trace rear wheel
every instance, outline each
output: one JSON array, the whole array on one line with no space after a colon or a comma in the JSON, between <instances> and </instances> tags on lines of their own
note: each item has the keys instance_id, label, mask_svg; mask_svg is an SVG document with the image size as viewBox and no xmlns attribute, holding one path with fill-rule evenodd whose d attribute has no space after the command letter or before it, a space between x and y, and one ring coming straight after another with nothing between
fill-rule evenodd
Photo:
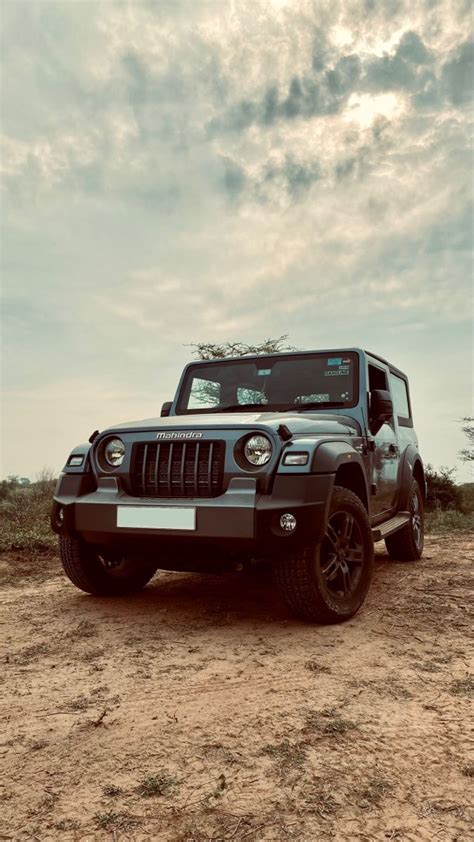
<instances>
[{"instance_id":1,"label":"rear wheel","mask_svg":"<svg viewBox=\"0 0 474 842\"><path fill-rule=\"evenodd\" d=\"M385 539L386 548L391 559L411 561L417 560L422 557L424 542L424 508L422 492L417 481L413 479L410 494L410 501L409 506L410 520L404 527Z\"/></svg>"},{"instance_id":2,"label":"rear wheel","mask_svg":"<svg viewBox=\"0 0 474 842\"><path fill-rule=\"evenodd\" d=\"M60 557L65 573L74 585L80 589L92 595L109 596L116 596L130 593L142 589L150 580L156 572L157 566L148 564L140 564L117 552L111 552L103 548L88 544L76 538L60 537L59 542Z\"/></svg>"},{"instance_id":3,"label":"rear wheel","mask_svg":"<svg viewBox=\"0 0 474 842\"><path fill-rule=\"evenodd\" d=\"M332 496L326 532L321 542L310 545L280 561L275 568L276 581L280 592L293 614L306 620L322 623L336 623L351 618L362 605L372 580L374 563L374 547L368 514L360 499L353 492L335 485Z\"/></svg>"}]
</instances>

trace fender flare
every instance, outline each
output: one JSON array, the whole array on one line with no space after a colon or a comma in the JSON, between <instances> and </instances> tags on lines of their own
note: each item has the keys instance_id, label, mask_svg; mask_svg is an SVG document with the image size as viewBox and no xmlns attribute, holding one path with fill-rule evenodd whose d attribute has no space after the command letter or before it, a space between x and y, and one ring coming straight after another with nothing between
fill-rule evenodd
<instances>
[{"instance_id":1,"label":"fender flare","mask_svg":"<svg viewBox=\"0 0 474 842\"><path fill-rule=\"evenodd\" d=\"M72 456L83 456L84 458L83 464L79 467L81 468L80 473L86 473L91 470L90 453L92 446L90 443L82 443L72 449L67 459L65 468L62 470L72 470L67 464L69 460Z\"/></svg>"},{"instance_id":2,"label":"fender flare","mask_svg":"<svg viewBox=\"0 0 474 842\"><path fill-rule=\"evenodd\" d=\"M311 473L335 473L340 466L344 464L358 464L365 474L362 456L352 445L345 441L335 440L327 440L318 444L313 453L311 468Z\"/></svg>"},{"instance_id":3,"label":"fender flare","mask_svg":"<svg viewBox=\"0 0 474 842\"><path fill-rule=\"evenodd\" d=\"M339 468L344 467L346 468L350 466L351 470L359 472L365 493L366 506L368 506L370 498L366 466L363 459L362 453L355 449L352 445L345 441L335 440L322 442L317 447L313 455L311 470L314 473L327 473L336 474Z\"/></svg>"},{"instance_id":4,"label":"fender flare","mask_svg":"<svg viewBox=\"0 0 474 842\"><path fill-rule=\"evenodd\" d=\"M423 465L422 461L417 449L414 445L410 444L406 449L403 455L401 462L399 474L399 492L397 504L397 509L403 511L407 509L409 505L409 495L412 482L415 473L421 472L422 479L421 486L421 490L424 500L426 500L426 483Z\"/></svg>"}]
</instances>

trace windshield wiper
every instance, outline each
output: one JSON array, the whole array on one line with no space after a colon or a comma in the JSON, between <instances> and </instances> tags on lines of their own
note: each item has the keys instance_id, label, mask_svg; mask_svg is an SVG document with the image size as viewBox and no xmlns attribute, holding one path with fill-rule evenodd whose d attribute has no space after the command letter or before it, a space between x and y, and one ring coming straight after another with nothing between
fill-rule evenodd
<instances>
[{"instance_id":1,"label":"windshield wiper","mask_svg":"<svg viewBox=\"0 0 474 842\"><path fill-rule=\"evenodd\" d=\"M207 412L231 412L238 411L242 412L259 410L262 411L285 411L294 407L276 407L269 404L250 403L248 404L236 404L220 406L204 410Z\"/></svg>"},{"instance_id":2,"label":"windshield wiper","mask_svg":"<svg viewBox=\"0 0 474 842\"><path fill-rule=\"evenodd\" d=\"M324 402L316 402L316 401L297 405L292 407L298 411L301 411L306 409L335 408L339 408L347 405L343 402L330 402L332 401Z\"/></svg>"},{"instance_id":3,"label":"windshield wiper","mask_svg":"<svg viewBox=\"0 0 474 842\"><path fill-rule=\"evenodd\" d=\"M308 409L333 407L337 408L346 406L344 402L311 402L303 404L261 404L257 403L224 405L203 410L206 413L242 412L258 410L264 412L277 412L302 411Z\"/></svg>"}]
</instances>

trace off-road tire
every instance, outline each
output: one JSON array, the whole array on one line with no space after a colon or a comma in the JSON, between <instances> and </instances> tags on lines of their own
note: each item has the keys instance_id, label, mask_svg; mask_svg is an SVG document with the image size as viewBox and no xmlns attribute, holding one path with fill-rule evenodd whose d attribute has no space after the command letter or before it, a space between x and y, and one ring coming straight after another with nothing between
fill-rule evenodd
<instances>
[{"instance_id":1,"label":"off-road tire","mask_svg":"<svg viewBox=\"0 0 474 842\"><path fill-rule=\"evenodd\" d=\"M422 493L418 482L414 479L410 490L409 503L410 520L406 525L396 532L385 539L385 543L387 551L391 559L405 561L415 561L421 558L423 552L424 540L424 506ZM416 533L417 516L419 525L420 533ZM415 495L418 503L418 509L415 508Z\"/></svg>"},{"instance_id":2,"label":"off-road tire","mask_svg":"<svg viewBox=\"0 0 474 842\"><path fill-rule=\"evenodd\" d=\"M129 569L119 575L114 574L106 568L101 560L99 549L76 538L60 537L59 542L60 557L64 571L72 583L81 590L92 595L103 596L118 596L128 594L142 589L150 580L156 572L157 567L143 564L130 565Z\"/></svg>"},{"instance_id":3,"label":"off-road tire","mask_svg":"<svg viewBox=\"0 0 474 842\"><path fill-rule=\"evenodd\" d=\"M364 601L372 581L374 566L374 546L368 513L360 499L352 491L336 485L333 490L328 517L328 529L331 516L346 511L357 524L361 545L360 579L354 591L348 599L338 598L329 591L322 570L322 548L325 538L320 542L312 544L278 561L275 566L275 577L278 590L292 613L301 619L322 624L329 624L342 622L353 616L359 609Z\"/></svg>"}]
</instances>

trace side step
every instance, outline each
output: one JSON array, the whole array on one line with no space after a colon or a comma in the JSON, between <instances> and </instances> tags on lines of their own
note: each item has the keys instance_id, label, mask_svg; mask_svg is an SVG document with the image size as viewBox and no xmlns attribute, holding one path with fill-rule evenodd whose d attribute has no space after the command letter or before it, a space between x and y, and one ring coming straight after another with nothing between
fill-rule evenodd
<instances>
[{"instance_id":1,"label":"side step","mask_svg":"<svg viewBox=\"0 0 474 842\"><path fill-rule=\"evenodd\" d=\"M397 531L408 523L410 519L410 512L400 512L393 517L376 527L372 529L372 535L375 543L384 539Z\"/></svg>"}]
</instances>

